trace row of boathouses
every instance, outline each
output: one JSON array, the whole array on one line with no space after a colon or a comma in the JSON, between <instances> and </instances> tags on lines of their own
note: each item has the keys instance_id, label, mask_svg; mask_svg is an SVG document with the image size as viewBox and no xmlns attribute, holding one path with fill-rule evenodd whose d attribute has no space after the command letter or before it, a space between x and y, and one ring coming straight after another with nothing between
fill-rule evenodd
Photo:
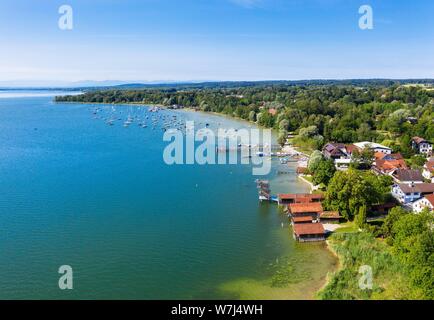
<instances>
[{"instance_id":1,"label":"row of boathouses","mask_svg":"<svg viewBox=\"0 0 434 320\"><path fill-rule=\"evenodd\" d=\"M322 194L278 194L278 203L284 206L293 227L293 234L295 239L300 242L319 241L324 241L326 236L326 231L322 223L339 223L341 217L338 211L324 211L321 202L324 199Z\"/></svg>"}]
</instances>

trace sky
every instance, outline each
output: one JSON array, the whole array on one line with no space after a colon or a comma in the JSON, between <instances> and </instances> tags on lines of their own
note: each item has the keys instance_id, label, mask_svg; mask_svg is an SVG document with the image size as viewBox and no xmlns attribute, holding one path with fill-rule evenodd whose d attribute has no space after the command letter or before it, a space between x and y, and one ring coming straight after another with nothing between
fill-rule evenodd
<instances>
[{"instance_id":1,"label":"sky","mask_svg":"<svg viewBox=\"0 0 434 320\"><path fill-rule=\"evenodd\" d=\"M49 85L92 80L97 81L156 82L179 81L339 79L362 78L434 78L434 0L405 1L401 0L149 0L0 0L0 85L14 85L19 83ZM359 29L359 7L363 5L371 5L373 14L373 29ZM65 4L71 6L73 21L72 30L59 29L59 7Z\"/></svg>"}]
</instances>

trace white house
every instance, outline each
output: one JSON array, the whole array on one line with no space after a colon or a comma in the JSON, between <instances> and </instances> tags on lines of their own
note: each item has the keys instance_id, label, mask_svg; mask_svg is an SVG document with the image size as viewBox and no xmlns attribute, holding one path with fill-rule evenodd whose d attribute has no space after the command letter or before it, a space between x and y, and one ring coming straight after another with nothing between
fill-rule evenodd
<instances>
[{"instance_id":1,"label":"white house","mask_svg":"<svg viewBox=\"0 0 434 320\"><path fill-rule=\"evenodd\" d=\"M430 212L434 210L434 194L430 194L416 201L412 204L412 208L414 212L419 213L426 208L428 208Z\"/></svg>"},{"instance_id":2,"label":"white house","mask_svg":"<svg viewBox=\"0 0 434 320\"><path fill-rule=\"evenodd\" d=\"M422 174L425 179L430 180L433 184L434 182L434 158L430 158L425 164L423 168Z\"/></svg>"},{"instance_id":3,"label":"white house","mask_svg":"<svg viewBox=\"0 0 434 320\"><path fill-rule=\"evenodd\" d=\"M385 154L390 154L392 153L392 149L390 148L377 143L366 141L362 142L354 143L355 146L361 150L367 148L371 150L375 153L376 152L381 152Z\"/></svg>"},{"instance_id":4,"label":"white house","mask_svg":"<svg viewBox=\"0 0 434 320\"><path fill-rule=\"evenodd\" d=\"M431 142L428 141L423 138L419 137L415 136L417 137L413 137L412 140L411 145L412 143L412 148L418 152L418 153L427 154L432 154L433 147Z\"/></svg>"},{"instance_id":5,"label":"white house","mask_svg":"<svg viewBox=\"0 0 434 320\"><path fill-rule=\"evenodd\" d=\"M412 183L408 184L404 183L402 184L394 184L392 188L392 196L396 198L400 202L404 204L409 204L421 198L426 195L434 193L434 183Z\"/></svg>"}]
</instances>

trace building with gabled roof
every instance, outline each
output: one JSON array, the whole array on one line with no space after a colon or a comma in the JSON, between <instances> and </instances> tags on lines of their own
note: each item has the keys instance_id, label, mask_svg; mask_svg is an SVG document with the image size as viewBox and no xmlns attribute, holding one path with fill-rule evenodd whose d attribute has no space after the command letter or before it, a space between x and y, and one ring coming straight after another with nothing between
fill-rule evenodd
<instances>
[{"instance_id":1,"label":"building with gabled roof","mask_svg":"<svg viewBox=\"0 0 434 320\"><path fill-rule=\"evenodd\" d=\"M392 188L392 196L396 198L400 202L404 204L409 204L421 198L426 195L434 193L434 183L409 183L411 184L404 183L399 184L395 184Z\"/></svg>"},{"instance_id":2,"label":"building with gabled roof","mask_svg":"<svg viewBox=\"0 0 434 320\"><path fill-rule=\"evenodd\" d=\"M400 169L395 170L392 175L393 178L396 183L413 183L411 182L418 183L423 183L424 179L420 171L416 169L404 169L398 168Z\"/></svg>"},{"instance_id":3,"label":"building with gabled roof","mask_svg":"<svg viewBox=\"0 0 434 320\"><path fill-rule=\"evenodd\" d=\"M387 154L391 154L392 153L392 149L383 145L374 142L364 141L362 142L354 143L354 144L359 150L368 149L372 150L374 153L379 152Z\"/></svg>"},{"instance_id":4,"label":"building with gabled roof","mask_svg":"<svg viewBox=\"0 0 434 320\"><path fill-rule=\"evenodd\" d=\"M431 158L424 164L422 174L424 178L431 181L431 183L434 183L434 158Z\"/></svg>"},{"instance_id":5,"label":"building with gabled roof","mask_svg":"<svg viewBox=\"0 0 434 320\"><path fill-rule=\"evenodd\" d=\"M306 194L300 193L302 194L278 194L278 203L282 205L285 205L293 203L301 203L318 202L322 201L325 197L321 194Z\"/></svg>"},{"instance_id":6,"label":"building with gabled roof","mask_svg":"<svg viewBox=\"0 0 434 320\"><path fill-rule=\"evenodd\" d=\"M419 153L431 155L433 150L433 146L431 142L423 138L416 136L412 138L411 143L412 148L418 152Z\"/></svg>"},{"instance_id":7,"label":"building with gabled roof","mask_svg":"<svg viewBox=\"0 0 434 320\"><path fill-rule=\"evenodd\" d=\"M428 208L429 211L434 211L434 194L429 194L416 201L412 204L412 210L417 213L423 212L422 211L426 208Z\"/></svg>"},{"instance_id":8,"label":"building with gabled roof","mask_svg":"<svg viewBox=\"0 0 434 320\"><path fill-rule=\"evenodd\" d=\"M298 223L293 225L294 238L298 241L302 242L317 241L324 241L325 239L325 231L323 225L320 223Z\"/></svg>"}]
</instances>

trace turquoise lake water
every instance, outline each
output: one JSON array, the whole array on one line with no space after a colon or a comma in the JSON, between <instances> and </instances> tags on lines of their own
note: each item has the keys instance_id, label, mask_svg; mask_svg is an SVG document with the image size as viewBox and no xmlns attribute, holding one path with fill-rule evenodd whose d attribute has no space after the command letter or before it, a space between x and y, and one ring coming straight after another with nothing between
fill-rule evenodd
<instances>
[{"instance_id":1,"label":"turquoise lake water","mask_svg":"<svg viewBox=\"0 0 434 320\"><path fill-rule=\"evenodd\" d=\"M0 96L0 299L59 299L177 299L248 298L309 298L307 292L320 286L327 272L333 269L335 260L322 244L298 244L293 241L287 219L278 212L276 204L259 204L251 165L166 165L162 157L164 146L162 129L142 128L134 124L125 129L120 121L110 127L101 119L94 119L93 105L55 104L51 96ZM243 128L251 124L213 115L184 111L166 111L159 113L208 124L212 127ZM293 166L290 174L277 175L278 165L275 161L270 176L273 192L306 192L308 187L298 181ZM278 288L269 284L277 268L285 268L289 263L299 279ZM74 289L61 291L58 287L58 267L70 264L74 273ZM145 107L115 106L120 116L125 117L128 112L146 114ZM101 105L102 112L109 113L112 107Z\"/></svg>"}]
</instances>

